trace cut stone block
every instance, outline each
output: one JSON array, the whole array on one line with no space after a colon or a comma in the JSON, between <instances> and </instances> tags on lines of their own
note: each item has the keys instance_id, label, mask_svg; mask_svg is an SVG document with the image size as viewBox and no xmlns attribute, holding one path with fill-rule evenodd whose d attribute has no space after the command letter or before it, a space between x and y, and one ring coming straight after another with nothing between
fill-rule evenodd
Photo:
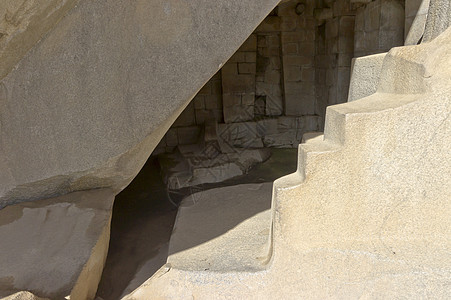
<instances>
[{"instance_id":1,"label":"cut stone block","mask_svg":"<svg viewBox=\"0 0 451 300\"><path fill-rule=\"evenodd\" d=\"M268 257L269 250L271 218L270 210L272 183L265 183L261 184L247 184L215 189L193 194L184 199L180 206L170 243L168 261L173 267L185 270L202 271L221 271L225 270L238 271L262 270Z\"/></svg>"},{"instance_id":2,"label":"cut stone block","mask_svg":"<svg viewBox=\"0 0 451 300\"><path fill-rule=\"evenodd\" d=\"M10 278L6 282L2 281L0 288L0 295L6 291L28 290L39 296L60 299L70 295L71 299L93 299L95 295L105 262L109 244L110 222L114 197L113 190L95 190L71 193L64 196L9 206L0 210L0 278Z\"/></svg>"},{"instance_id":3,"label":"cut stone block","mask_svg":"<svg viewBox=\"0 0 451 300\"><path fill-rule=\"evenodd\" d=\"M352 101L360 99L370 95L376 92L379 82L382 69L383 63L386 53L382 53L353 59L352 64L348 101Z\"/></svg>"}]
</instances>

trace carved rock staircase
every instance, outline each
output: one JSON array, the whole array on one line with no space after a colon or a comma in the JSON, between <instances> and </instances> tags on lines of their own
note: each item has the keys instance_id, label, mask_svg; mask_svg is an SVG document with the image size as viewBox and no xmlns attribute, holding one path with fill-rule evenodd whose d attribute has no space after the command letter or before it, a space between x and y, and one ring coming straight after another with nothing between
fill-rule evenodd
<instances>
[{"instance_id":1,"label":"carved rock staircase","mask_svg":"<svg viewBox=\"0 0 451 300\"><path fill-rule=\"evenodd\" d=\"M419 45L392 49L386 56L377 92L360 100L328 107L324 135L309 140L299 146L298 172L274 181L271 224L269 227L269 244L265 266L261 269L237 270L224 263L227 267L211 270L171 260L152 277L125 299L194 299L262 299L385 298L445 298L451 294L449 283L451 279L451 218L451 119L451 29L431 42ZM236 242L222 252L235 252ZM242 235L240 244L247 244L246 235ZM197 258L200 262L203 254L198 251ZM182 260L183 252L178 254L178 261ZM210 199L217 202L221 199Z\"/></svg>"}]
</instances>

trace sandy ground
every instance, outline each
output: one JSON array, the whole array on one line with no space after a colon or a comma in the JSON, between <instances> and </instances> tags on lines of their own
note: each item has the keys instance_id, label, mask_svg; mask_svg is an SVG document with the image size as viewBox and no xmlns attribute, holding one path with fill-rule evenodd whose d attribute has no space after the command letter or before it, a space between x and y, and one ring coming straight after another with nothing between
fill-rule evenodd
<instances>
[{"instance_id":1,"label":"sandy ground","mask_svg":"<svg viewBox=\"0 0 451 300\"><path fill-rule=\"evenodd\" d=\"M221 183L206 184L190 188L186 188L172 193L168 193L165 186L160 177L158 164L155 158L151 157L138 175L130 185L116 197L113 214L110 245L109 253L98 290L97 296L106 300L114 300L119 299L131 292L149 278L166 262L168 254L168 245L177 212L177 206L182 199L193 193L214 188L247 183L254 183L271 182L280 177L296 171L297 149L272 149L271 158L250 170L248 174L230 179Z\"/></svg>"}]
</instances>

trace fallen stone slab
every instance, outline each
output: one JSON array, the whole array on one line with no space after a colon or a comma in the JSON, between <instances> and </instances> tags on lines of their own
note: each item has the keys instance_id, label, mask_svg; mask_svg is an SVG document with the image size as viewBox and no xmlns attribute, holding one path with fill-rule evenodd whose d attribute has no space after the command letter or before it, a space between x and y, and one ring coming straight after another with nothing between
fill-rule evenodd
<instances>
[{"instance_id":1,"label":"fallen stone slab","mask_svg":"<svg viewBox=\"0 0 451 300\"><path fill-rule=\"evenodd\" d=\"M102 272L108 249L110 232L110 224L114 195L113 191L106 189L99 189L72 193L64 196L9 206L0 211L0 295L10 295L16 292L26 290L40 297L47 297L53 299L58 299L68 296L73 300L94 298ZM18 296L28 297L27 293ZM29 299L27 298L10 298L14 299Z\"/></svg>"}]
</instances>

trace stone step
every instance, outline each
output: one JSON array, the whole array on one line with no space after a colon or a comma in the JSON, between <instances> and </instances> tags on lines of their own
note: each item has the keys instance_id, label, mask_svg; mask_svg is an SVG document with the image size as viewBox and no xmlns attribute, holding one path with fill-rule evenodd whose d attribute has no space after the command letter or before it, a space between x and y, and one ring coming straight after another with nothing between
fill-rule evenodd
<instances>
[{"instance_id":1,"label":"stone step","mask_svg":"<svg viewBox=\"0 0 451 300\"><path fill-rule=\"evenodd\" d=\"M211 271L215 272L236 271L245 271L250 272L263 269L268 258L270 239L271 215L270 211L272 190L272 183L264 183L260 184L247 184L213 189L193 194L183 200L179 209L170 242L168 262L173 268L192 271Z\"/></svg>"}]
</instances>

